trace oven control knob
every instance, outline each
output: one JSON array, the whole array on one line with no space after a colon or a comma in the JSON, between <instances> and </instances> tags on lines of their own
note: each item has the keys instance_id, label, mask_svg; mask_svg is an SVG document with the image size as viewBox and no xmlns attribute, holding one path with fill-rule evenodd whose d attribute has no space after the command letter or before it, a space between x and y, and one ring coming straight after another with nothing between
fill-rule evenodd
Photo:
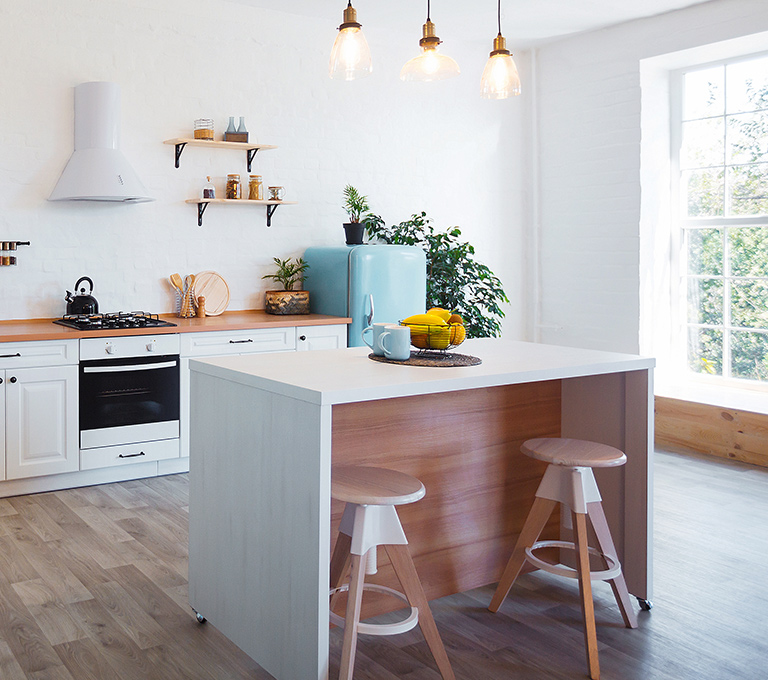
<instances>
[{"instance_id":1,"label":"oven control knob","mask_svg":"<svg viewBox=\"0 0 768 680\"><path fill-rule=\"evenodd\" d=\"M149 342L146 346L147 351L152 352L156 351L156 341L152 340L154 341Z\"/></svg>"},{"instance_id":2,"label":"oven control knob","mask_svg":"<svg viewBox=\"0 0 768 680\"><path fill-rule=\"evenodd\" d=\"M112 343L108 343L105 345L105 349L106 353L111 354L115 354L116 352L116 348Z\"/></svg>"}]
</instances>

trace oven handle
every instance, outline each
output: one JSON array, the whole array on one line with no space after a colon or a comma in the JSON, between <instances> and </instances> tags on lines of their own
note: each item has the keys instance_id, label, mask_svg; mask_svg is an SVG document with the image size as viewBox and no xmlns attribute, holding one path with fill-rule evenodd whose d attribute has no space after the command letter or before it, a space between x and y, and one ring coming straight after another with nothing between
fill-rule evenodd
<instances>
[{"instance_id":1,"label":"oven handle","mask_svg":"<svg viewBox=\"0 0 768 680\"><path fill-rule=\"evenodd\" d=\"M149 364L126 365L108 366L85 366L82 370L86 373L107 373L152 370L175 367L178 363L175 361L162 362Z\"/></svg>"}]
</instances>

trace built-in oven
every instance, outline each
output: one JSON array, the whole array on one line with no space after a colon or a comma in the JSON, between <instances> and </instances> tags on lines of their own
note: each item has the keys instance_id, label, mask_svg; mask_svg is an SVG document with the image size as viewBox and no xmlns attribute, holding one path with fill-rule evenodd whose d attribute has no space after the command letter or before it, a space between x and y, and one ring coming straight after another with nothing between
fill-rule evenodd
<instances>
[{"instance_id":1,"label":"built-in oven","mask_svg":"<svg viewBox=\"0 0 768 680\"><path fill-rule=\"evenodd\" d=\"M178 334L149 336L126 336L103 338L89 338L80 340L79 410L80 428L80 449L87 449L179 438L180 394L180 363Z\"/></svg>"}]
</instances>

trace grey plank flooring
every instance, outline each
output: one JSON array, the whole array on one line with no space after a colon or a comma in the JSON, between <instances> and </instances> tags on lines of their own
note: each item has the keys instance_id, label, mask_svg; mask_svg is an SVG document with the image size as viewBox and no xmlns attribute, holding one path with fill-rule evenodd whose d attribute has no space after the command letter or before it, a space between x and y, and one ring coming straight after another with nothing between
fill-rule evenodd
<instances>
[{"instance_id":1,"label":"grey plank flooring","mask_svg":"<svg viewBox=\"0 0 768 680\"><path fill-rule=\"evenodd\" d=\"M187 475L173 476L0 500L0 680L265 680L271 677L209 624L199 626L187 604ZM639 614L639 629L625 630L607 584L594 583L602 678L606 680L768 680L768 470L709 458L657 453L655 483L655 608ZM459 680L542 679L562 680L587 677L577 584L541 572L522 576L497 615L486 610L494 585L436 600L431 606ZM417 630L394 638L361 637L355 675L358 680L440 680L421 634ZM331 678L336 676L341 644L340 630L331 631Z\"/></svg>"}]
</instances>

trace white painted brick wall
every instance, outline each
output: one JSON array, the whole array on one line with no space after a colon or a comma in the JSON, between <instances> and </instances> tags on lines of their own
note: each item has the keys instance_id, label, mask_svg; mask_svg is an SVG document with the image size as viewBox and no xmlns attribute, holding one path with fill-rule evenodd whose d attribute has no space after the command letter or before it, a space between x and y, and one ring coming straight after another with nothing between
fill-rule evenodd
<instances>
[{"instance_id":1,"label":"white painted brick wall","mask_svg":"<svg viewBox=\"0 0 768 680\"><path fill-rule=\"evenodd\" d=\"M639 350L640 246L640 116L641 110L640 63L642 59L768 30L768 4L763 0L720 0L667 14L573 37L539 48L536 54L538 128L540 176L540 325L538 337L544 342L630 352Z\"/></svg>"},{"instance_id":2,"label":"white painted brick wall","mask_svg":"<svg viewBox=\"0 0 768 680\"><path fill-rule=\"evenodd\" d=\"M459 225L482 259L502 278L512 298L505 332L512 337L522 337L525 299L525 138L526 95L502 102L480 100L477 90L488 47L453 42L450 52L463 67L460 79L417 86L398 81L399 68L417 49L413 31L394 36L365 26L375 61L374 75L348 84L327 78L327 61L341 10L330 6L327 22L215 0L130 0L95 2L91 0L0 2L0 21L6 29L0 47L3 76L0 135L0 240L30 240L33 246L18 250L19 266L0 268L0 319L60 316L64 310L63 294L82 274L91 276L102 311L143 308L156 312L173 312L174 302L167 276L216 269L230 282L232 309L263 307L264 274L271 271L272 256L299 256L308 245L343 244L341 190L349 182L370 196L371 207L391 223L424 209L440 227ZM73 149L73 87L90 79L119 82L122 96L122 150L157 201L138 205L55 203L46 201ZM220 193L227 173L247 174L244 153L186 148L179 169L173 168L173 149L161 141L190 134L195 117L212 117L220 134L229 115L244 116L252 138L280 149L257 153L253 169L269 184L281 184L299 205L279 207L268 230L264 208L209 206L201 230L196 225L196 207L183 202L196 196L207 175L212 175ZM516 58L526 81L526 55L517 53Z\"/></svg>"}]
</instances>

